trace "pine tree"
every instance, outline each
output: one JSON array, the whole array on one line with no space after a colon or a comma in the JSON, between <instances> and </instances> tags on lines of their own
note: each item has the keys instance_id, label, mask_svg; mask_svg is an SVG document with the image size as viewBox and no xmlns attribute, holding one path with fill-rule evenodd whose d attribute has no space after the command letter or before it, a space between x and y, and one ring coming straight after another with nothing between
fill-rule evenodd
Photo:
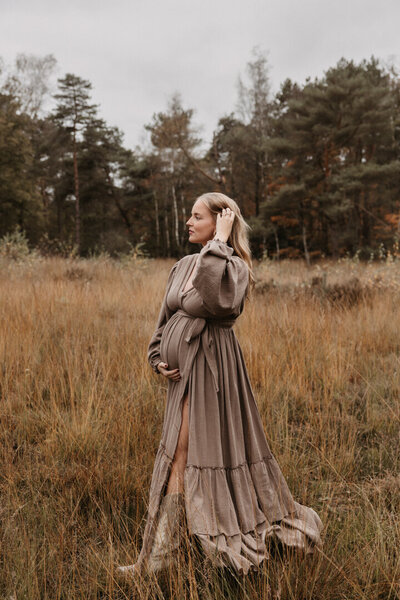
<instances>
[{"instance_id":1,"label":"pine tree","mask_svg":"<svg viewBox=\"0 0 400 600\"><path fill-rule=\"evenodd\" d=\"M39 197L35 184L35 180L33 175L34 155L30 134L31 124L30 119L26 114L21 114L18 100L9 93L5 94L0 92L0 235L3 235L18 226L23 230L27 231L30 236L41 221L42 216Z\"/></svg>"},{"instance_id":2,"label":"pine tree","mask_svg":"<svg viewBox=\"0 0 400 600\"><path fill-rule=\"evenodd\" d=\"M72 74L67 73L65 77L58 80L59 93L54 96L57 101L57 106L54 115L54 121L71 134L73 161L75 208L75 240L78 252L80 252L81 244L80 185L79 181L78 158L78 151L80 136L83 130L95 116L97 111L97 105L89 103L90 97L90 91L92 87L90 82Z\"/></svg>"},{"instance_id":3,"label":"pine tree","mask_svg":"<svg viewBox=\"0 0 400 600\"><path fill-rule=\"evenodd\" d=\"M394 109L389 75L372 59L359 65L342 60L320 80L307 81L303 89L288 100L286 110L280 113L277 128L281 136L271 142L280 165L275 177L273 198L263 206L264 216L285 216L297 223L297 237L302 243L304 255L309 261L310 246L325 253L353 250L363 247L369 252L373 243L373 221L380 220L392 197L398 168L397 155L393 148L393 125Z\"/></svg>"}]
</instances>

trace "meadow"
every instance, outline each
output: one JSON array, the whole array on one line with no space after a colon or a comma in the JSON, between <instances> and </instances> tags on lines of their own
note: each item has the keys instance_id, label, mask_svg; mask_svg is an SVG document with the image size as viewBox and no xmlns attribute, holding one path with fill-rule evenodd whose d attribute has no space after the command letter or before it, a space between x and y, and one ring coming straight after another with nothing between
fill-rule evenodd
<instances>
[{"instance_id":1,"label":"meadow","mask_svg":"<svg viewBox=\"0 0 400 600\"><path fill-rule=\"evenodd\" d=\"M169 270L175 261L132 257L117 262L104 255L91 259L25 257L20 260L0 256L0 597L8 600L105 599L241 599L278 598L294 600L393 600L400 597L400 260L396 257L362 264L356 260L320 261L309 268L300 261L263 262L253 265L258 285L235 326L269 442L296 500L317 510L324 524L322 551L301 561L298 556L275 554L258 572L242 577L210 567L193 546L186 544L174 569L157 578L142 578L137 585L122 584L116 577L115 566L134 562L139 551L152 468L161 432L168 381L154 374L146 361L147 344L153 332Z\"/></svg>"}]
</instances>

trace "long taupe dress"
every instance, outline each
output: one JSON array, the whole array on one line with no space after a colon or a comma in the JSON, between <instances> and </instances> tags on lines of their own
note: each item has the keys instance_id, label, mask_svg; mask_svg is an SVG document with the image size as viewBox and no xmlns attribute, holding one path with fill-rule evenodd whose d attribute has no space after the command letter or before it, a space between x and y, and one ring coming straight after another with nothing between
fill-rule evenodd
<instances>
[{"instance_id":1,"label":"long taupe dress","mask_svg":"<svg viewBox=\"0 0 400 600\"><path fill-rule=\"evenodd\" d=\"M138 567L146 560L151 549L160 501L165 492L181 426L183 397L188 393L189 411L189 429L188 458L184 476L185 504L189 532L198 537L205 552L218 566L231 566L241 574L259 566L263 559L267 558L266 537L274 536L284 544L301 548L308 553L321 544L322 522L315 511L294 501L277 462L270 450L263 429L261 418L255 401L241 349L232 327L243 309L249 277L247 264L226 243L212 239L196 254L185 256L171 268L156 328L148 348L148 360L155 372L160 361L168 362L169 369L180 368L181 380L177 382L169 381L163 429L152 476L147 518L142 547L137 563ZM195 266L191 289L183 290Z\"/></svg>"}]
</instances>

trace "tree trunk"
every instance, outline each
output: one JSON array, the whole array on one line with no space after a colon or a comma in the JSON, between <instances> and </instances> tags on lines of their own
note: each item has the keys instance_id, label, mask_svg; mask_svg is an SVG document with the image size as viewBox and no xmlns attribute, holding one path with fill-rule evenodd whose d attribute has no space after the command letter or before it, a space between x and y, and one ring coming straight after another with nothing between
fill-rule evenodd
<instances>
[{"instance_id":1,"label":"tree trunk","mask_svg":"<svg viewBox=\"0 0 400 600\"><path fill-rule=\"evenodd\" d=\"M229 195L233 198L237 197L236 196L236 182L234 176L234 168L233 163L232 154L230 154L229 163L230 184L230 186Z\"/></svg>"},{"instance_id":2,"label":"tree trunk","mask_svg":"<svg viewBox=\"0 0 400 600\"><path fill-rule=\"evenodd\" d=\"M355 192L353 205L355 210L353 211L354 217L351 222L354 226L354 236L352 246L352 250L353 254L360 246L361 244L360 233L361 223L362 215L361 217L360 200L360 194L357 192Z\"/></svg>"},{"instance_id":3,"label":"tree trunk","mask_svg":"<svg viewBox=\"0 0 400 600\"><path fill-rule=\"evenodd\" d=\"M186 229L186 220L185 199L183 194L181 192L180 196L181 200L181 209L183 222L183 226L181 238L181 248L183 248L184 244Z\"/></svg>"},{"instance_id":4,"label":"tree trunk","mask_svg":"<svg viewBox=\"0 0 400 600\"><path fill-rule=\"evenodd\" d=\"M304 222L303 221L302 228L302 238L303 242L304 254L308 268L310 265L310 258L308 250L307 242L306 229Z\"/></svg>"},{"instance_id":5,"label":"tree trunk","mask_svg":"<svg viewBox=\"0 0 400 600\"><path fill-rule=\"evenodd\" d=\"M117 194L116 194L114 185L110 175L110 172L107 166L105 166L104 169L106 176L107 182L109 186L110 192L117 208L127 228L129 237L132 244L135 244L134 232L132 224L129 218L128 212L122 206Z\"/></svg>"},{"instance_id":6,"label":"tree trunk","mask_svg":"<svg viewBox=\"0 0 400 600\"><path fill-rule=\"evenodd\" d=\"M101 205L102 216L101 223L101 248L99 248L99 252L103 252L106 233L107 227L107 212L106 207L104 202L102 202Z\"/></svg>"},{"instance_id":7,"label":"tree trunk","mask_svg":"<svg viewBox=\"0 0 400 600\"><path fill-rule=\"evenodd\" d=\"M169 228L169 224L167 208L166 197L164 197L164 217L165 237L165 253L168 258L170 255L170 241Z\"/></svg>"},{"instance_id":8,"label":"tree trunk","mask_svg":"<svg viewBox=\"0 0 400 600\"><path fill-rule=\"evenodd\" d=\"M265 153L261 151L259 154L258 159L259 163L260 179L259 183L260 187L259 195L260 201L261 204L265 202L266 198L266 194L265 173L265 166L266 162Z\"/></svg>"},{"instance_id":9,"label":"tree trunk","mask_svg":"<svg viewBox=\"0 0 400 600\"><path fill-rule=\"evenodd\" d=\"M256 155L256 159L255 163L256 167L255 172L256 179L255 184L255 216L258 216L259 214L260 199L259 194L260 178L259 167L258 158Z\"/></svg>"},{"instance_id":10,"label":"tree trunk","mask_svg":"<svg viewBox=\"0 0 400 600\"><path fill-rule=\"evenodd\" d=\"M368 210L369 198L369 191L365 190L362 194L363 201L361 205L363 209L362 220L362 233L363 245L370 247L371 243L371 230L370 215Z\"/></svg>"},{"instance_id":11,"label":"tree trunk","mask_svg":"<svg viewBox=\"0 0 400 600\"><path fill-rule=\"evenodd\" d=\"M62 211L61 200L57 198L56 202L56 206L57 226L57 231L58 239L61 240L62 230L62 224L61 219Z\"/></svg>"},{"instance_id":12,"label":"tree trunk","mask_svg":"<svg viewBox=\"0 0 400 600\"><path fill-rule=\"evenodd\" d=\"M78 256L80 253L80 249L81 245L80 240L80 208L79 185L79 178L77 158L76 139L76 129L74 125L73 138L73 156L74 176L75 198L76 203L75 206L75 240L77 248Z\"/></svg>"},{"instance_id":13,"label":"tree trunk","mask_svg":"<svg viewBox=\"0 0 400 600\"><path fill-rule=\"evenodd\" d=\"M278 262L280 258L280 250L279 239L277 231L277 229L274 225L273 229L275 241L276 249L276 256Z\"/></svg>"},{"instance_id":14,"label":"tree trunk","mask_svg":"<svg viewBox=\"0 0 400 600\"><path fill-rule=\"evenodd\" d=\"M180 248L179 231L179 225L178 210L175 186L176 185L172 184L172 196L173 200L174 222L174 226L175 242L178 250L178 252Z\"/></svg>"},{"instance_id":15,"label":"tree trunk","mask_svg":"<svg viewBox=\"0 0 400 600\"><path fill-rule=\"evenodd\" d=\"M156 236L156 250L158 256L160 252L160 232L159 215L159 211L158 200L155 191L154 195L155 209L155 216Z\"/></svg>"},{"instance_id":16,"label":"tree trunk","mask_svg":"<svg viewBox=\"0 0 400 600\"><path fill-rule=\"evenodd\" d=\"M324 216L321 210L320 217L320 224L322 236L321 244L323 254L326 256L332 253L329 242L330 242L329 228L329 224L327 220Z\"/></svg>"}]
</instances>

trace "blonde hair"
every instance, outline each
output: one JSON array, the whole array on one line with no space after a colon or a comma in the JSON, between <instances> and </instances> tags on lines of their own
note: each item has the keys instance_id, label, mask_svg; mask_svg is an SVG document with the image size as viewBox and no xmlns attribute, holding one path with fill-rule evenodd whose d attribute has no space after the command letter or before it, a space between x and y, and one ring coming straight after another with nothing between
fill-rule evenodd
<instances>
[{"instance_id":1,"label":"blonde hair","mask_svg":"<svg viewBox=\"0 0 400 600\"><path fill-rule=\"evenodd\" d=\"M221 213L222 209L228 207L234 212L235 216L232 227L231 233L228 239L228 242L234 250L234 253L244 260L248 266L249 270L249 284L246 296L249 296L253 289L255 284L255 279L252 266L251 252L248 237L248 231L251 229L242 216L240 209L236 202L225 194L217 192L206 193L198 197L197 200L202 200L214 217L216 223L217 214Z\"/></svg>"}]
</instances>

